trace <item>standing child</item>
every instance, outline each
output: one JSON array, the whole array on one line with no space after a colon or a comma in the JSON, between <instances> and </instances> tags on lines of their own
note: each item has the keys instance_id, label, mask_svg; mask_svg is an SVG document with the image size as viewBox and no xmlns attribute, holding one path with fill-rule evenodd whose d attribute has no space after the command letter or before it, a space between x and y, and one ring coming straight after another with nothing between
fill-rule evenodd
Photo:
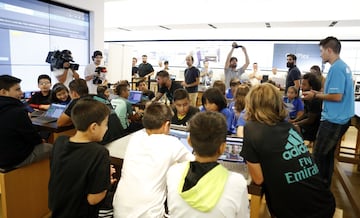
<instances>
[{"instance_id":1,"label":"standing child","mask_svg":"<svg viewBox=\"0 0 360 218\"><path fill-rule=\"evenodd\" d=\"M303 115L304 111L304 106L302 101L301 98L298 97L298 91L296 87L294 86L290 86L287 91L287 95L288 96L284 97L284 102L286 106L289 111L289 119L292 120L298 118Z\"/></svg>"},{"instance_id":2,"label":"standing child","mask_svg":"<svg viewBox=\"0 0 360 218\"><path fill-rule=\"evenodd\" d=\"M114 217L118 218L127 217L164 217L165 212L164 205L166 197L166 174L169 167L177 162L187 161L193 159L193 156L177 138L168 135L170 127L170 121L173 115L171 108L162 103L152 102L145 110L142 122L145 129L139 131L134 134L129 141L125 156L120 180L116 190L113 203L114 209Z\"/></svg>"},{"instance_id":3,"label":"standing child","mask_svg":"<svg viewBox=\"0 0 360 218\"><path fill-rule=\"evenodd\" d=\"M60 136L55 142L50 163L50 167L51 171L49 185L49 208L51 209L53 218L60 217L90 217L98 218L98 205L106 196L107 190L111 183L115 182L111 175L116 171L110 164L109 152L106 148L97 143L102 140L107 128L108 118L110 111L106 105L98 101L91 99L83 99L78 101L72 110L71 118L76 129L76 134L70 138L67 136Z\"/></svg>"},{"instance_id":4,"label":"standing child","mask_svg":"<svg viewBox=\"0 0 360 218\"><path fill-rule=\"evenodd\" d=\"M230 172L216 161L220 155L224 153L226 146L226 140L227 128L226 121L223 116L218 113L212 112L204 112L196 114L190 121L189 128L190 134L188 140L189 144L193 147L195 156L195 161L181 163L173 166L169 169L167 176L168 199L169 215L172 217L196 217L200 218L215 217L219 218L224 217L231 217L244 218L249 217L248 203L247 182L241 174Z\"/></svg>"},{"instance_id":5,"label":"standing child","mask_svg":"<svg viewBox=\"0 0 360 218\"><path fill-rule=\"evenodd\" d=\"M61 83L56 83L53 87L51 95L51 103L61 104L63 105L67 105L70 103L71 99L68 88L63 84Z\"/></svg>"},{"instance_id":6,"label":"standing child","mask_svg":"<svg viewBox=\"0 0 360 218\"><path fill-rule=\"evenodd\" d=\"M267 205L271 214L275 217L283 217L302 218L306 217L319 218L331 218L335 210L335 201L333 196L326 184L321 178L319 173L319 169L312 158L303 140L292 124L284 120L288 113L284 105L282 99L281 94L276 87L268 83L263 84L253 87L245 98L246 104L246 115L247 122L244 128L244 144L240 155L246 159L248 169L253 181L258 185L262 185L265 193Z\"/></svg>"}]
</instances>

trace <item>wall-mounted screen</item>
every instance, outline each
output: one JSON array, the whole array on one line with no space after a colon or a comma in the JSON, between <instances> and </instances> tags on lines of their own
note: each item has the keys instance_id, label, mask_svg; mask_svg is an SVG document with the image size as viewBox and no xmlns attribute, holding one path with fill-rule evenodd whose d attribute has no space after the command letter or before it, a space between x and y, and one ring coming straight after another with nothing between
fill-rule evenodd
<instances>
[{"instance_id":1,"label":"wall-mounted screen","mask_svg":"<svg viewBox=\"0 0 360 218\"><path fill-rule=\"evenodd\" d=\"M45 62L45 60L49 51L67 49L71 51L74 61L80 65L79 73L82 74L84 70L84 66L88 63L89 57L89 12L74 8L68 7L58 4L50 4L44 1L26 0L0 0L0 40L1 44L0 55L0 74L9 74L22 79L21 86L24 91L37 90L37 77L41 74L47 74L51 76L53 80L53 85L57 82L51 73L49 64Z\"/></svg>"}]
</instances>

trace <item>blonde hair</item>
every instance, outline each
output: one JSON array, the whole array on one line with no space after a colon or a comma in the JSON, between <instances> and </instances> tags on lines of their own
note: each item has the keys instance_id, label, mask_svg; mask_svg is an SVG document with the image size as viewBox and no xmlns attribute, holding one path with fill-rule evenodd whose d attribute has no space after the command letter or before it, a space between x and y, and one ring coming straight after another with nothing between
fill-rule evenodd
<instances>
[{"instance_id":1,"label":"blonde hair","mask_svg":"<svg viewBox=\"0 0 360 218\"><path fill-rule=\"evenodd\" d=\"M282 97L282 95L278 89L273 85L269 83L263 83L252 87L250 91L245 98L245 107L246 111L245 118L246 120L257 121L269 125L275 125L276 123L284 121L288 114L288 112L285 107Z\"/></svg>"}]
</instances>

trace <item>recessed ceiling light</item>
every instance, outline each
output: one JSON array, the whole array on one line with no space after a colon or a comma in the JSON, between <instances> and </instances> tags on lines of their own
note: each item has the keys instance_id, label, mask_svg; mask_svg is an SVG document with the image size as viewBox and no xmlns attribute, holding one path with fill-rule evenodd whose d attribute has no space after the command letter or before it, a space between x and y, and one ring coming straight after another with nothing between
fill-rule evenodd
<instances>
[{"instance_id":1,"label":"recessed ceiling light","mask_svg":"<svg viewBox=\"0 0 360 218\"><path fill-rule=\"evenodd\" d=\"M212 24L207 24L214 29L217 29L217 27Z\"/></svg>"},{"instance_id":2,"label":"recessed ceiling light","mask_svg":"<svg viewBox=\"0 0 360 218\"><path fill-rule=\"evenodd\" d=\"M266 28L271 28L271 24L268 22L265 23Z\"/></svg>"},{"instance_id":3,"label":"recessed ceiling light","mask_svg":"<svg viewBox=\"0 0 360 218\"><path fill-rule=\"evenodd\" d=\"M172 30L170 28L165 26L159 25L159 27L167 30Z\"/></svg>"},{"instance_id":4,"label":"recessed ceiling light","mask_svg":"<svg viewBox=\"0 0 360 218\"><path fill-rule=\"evenodd\" d=\"M117 29L125 31L132 31L130 29L122 28L123 27L118 27Z\"/></svg>"},{"instance_id":5,"label":"recessed ceiling light","mask_svg":"<svg viewBox=\"0 0 360 218\"><path fill-rule=\"evenodd\" d=\"M334 21L330 23L329 27L334 27L338 22L339 21Z\"/></svg>"}]
</instances>

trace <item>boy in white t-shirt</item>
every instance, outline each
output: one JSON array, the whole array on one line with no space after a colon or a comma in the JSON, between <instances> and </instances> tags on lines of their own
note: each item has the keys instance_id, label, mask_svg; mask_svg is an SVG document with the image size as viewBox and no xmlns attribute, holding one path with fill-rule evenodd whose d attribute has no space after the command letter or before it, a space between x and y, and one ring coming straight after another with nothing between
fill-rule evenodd
<instances>
[{"instance_id":1,"label":"boy in white t-shirt","mask_svg":"<svg viewBox=\"0 0 360 218\"><path fill-rule=\"evenodd\" d=\"M189 130L190 134L188 140L189 144L193 147L195 156L195 161L177 164L171 167L167 174L167 187L168 191L167 200L170 217L190 217L205 218L238 217L244 218L249 217L247 182L241 174L230 172L217 162L218 157L225 151L226 145L227 124L225 118L220 113L212 112L202 112L196 114L190 121Z\"/></svg>"},{"instance_id":2,"label":"boy in white t-shirt","mask_svg":"<svg viewBox=\"0 0 360 218\"><path fill-rule=\"evenodd\" d=\"M165 211L164 203L166 198L166 174L170 166L178 162L188 161L194 159L193 155L184 146L177 138L168 135L170 127L170 122L173 115L172 109L167 105L157 102L153 102L145 109L142 121L145 129L134 133L129 142L126 152L120 180L116 190L113 202L115 218L119 217L123 218L128 217L150 217L155 218L160 217L164 217Z\"/></svg>"}]
</instances>

